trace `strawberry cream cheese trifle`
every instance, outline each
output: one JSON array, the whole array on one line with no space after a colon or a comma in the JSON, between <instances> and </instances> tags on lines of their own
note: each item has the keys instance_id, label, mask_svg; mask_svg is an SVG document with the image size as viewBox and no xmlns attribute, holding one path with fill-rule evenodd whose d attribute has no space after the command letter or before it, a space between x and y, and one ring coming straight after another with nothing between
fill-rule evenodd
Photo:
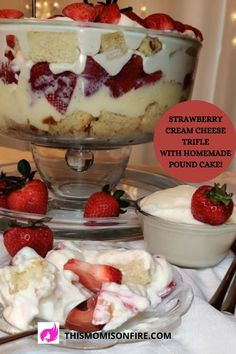
<instances>
[{"instance_id":1,"label":"strawberry cream cheese trifle","mask_svg":"<svg viewBox=\"0 0 236 354\"><path fill-rule=\"evenodd\" d=\"M91 5L86 1L66 6L60 15L47 20L31 19L22 19L23 15L19 11L7 10L0 10L1 23L0 36L0 128L2 132L20 138L38 142L48 139L56 145L61 137L85 144L93 139L108 144L124 145L150 141L157 121L166 110L176 104L189 98L191 92L198 53L201 46L202 36L201 32L192 26L183 24L164 14L157 13L142 19L130 9L120 9L116 1L109 1L105 4Z\"/></svg>"}]
</instances>

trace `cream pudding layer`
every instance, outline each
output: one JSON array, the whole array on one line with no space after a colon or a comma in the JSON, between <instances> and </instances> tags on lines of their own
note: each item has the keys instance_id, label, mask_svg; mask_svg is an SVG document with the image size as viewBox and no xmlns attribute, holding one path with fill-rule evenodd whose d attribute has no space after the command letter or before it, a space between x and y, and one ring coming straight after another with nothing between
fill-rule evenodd
<instances>
[{"instance_id":1,"label":"cream pudding layer","mask_svg":"<svg viewBox=\"0 0 236 354\"><path fill-rule=\"evenodd\" d=\"M0 34L0 124L4 130L9 129L31 132L33 134L46 134L62 136L69 135L100 138L119 137L152 133L159 117L169 108L181 101L188 99L191 90L193 73L196 65L197 55L200 45L198 41L185 38L178 38L151 34L123 15L120 24L138 28L134 31L120 30L105 28L76 27L69 21L58 21L58 25L46 25L26 24L20 28L11 24L2 26ZM48 74L36 65L41 63L48 66ZM137 69L141 76L134 77Z\"/></svg>"},{"instance_id":2,"label":"cream pudding layer","mask_svg":"<svg viewBox=\"0 0 236 354\"><path fill-rule=\"evenodd\" d=\"M58 244L56 249L50 251L43 260L33 249L26 247L19 251L13 259L11 266L7 266L0 269L0 304L4 306L3 317L12 325L23 330L30 328L37 319L49 321L57 321L64 324L69 313L74 307L91 297L93 293L87 289L79 282L79 278L73 272L63 269L64 264L70 259L75 258L95 264L103 264L112 265L121 270L122 274L122 284L104 282L101 290L98 294L100 300L94 312L94 323L106 320L102 324L106 323L105 330L116 328L138 313L134 311L128 311L127 307L123 306L128 297L132 303L132 308L136 308L140 312L154 309L156 305L162 301L162 297L172 290L170 285L173 281L172 268L163 257L154 258L149 254L142 250L111 249L95 250L84 248L81 243L77 244L66 241ZM105 298L115 309L109 313L109 318L105 320L105 307L102 305Z\"/></svg>"}]
</instances>

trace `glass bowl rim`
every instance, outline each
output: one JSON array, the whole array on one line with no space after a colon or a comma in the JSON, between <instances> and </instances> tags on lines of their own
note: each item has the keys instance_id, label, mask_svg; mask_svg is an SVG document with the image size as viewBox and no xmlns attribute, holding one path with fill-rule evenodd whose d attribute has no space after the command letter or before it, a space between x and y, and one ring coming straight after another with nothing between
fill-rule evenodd
<instances>
[{"instance_id":1,"label":"glass bowl rim","mask_svg":"<svg viewBox=\"0 0 236 354\"><path fill-rule=\"evenodd\" d=\"M103 29L120 31L121 30L128 32L139 33L144 33L151 36L155 36L159 35L163 37L172 38L191 42L200 47L202 47L202 44L200 40L196 38L192 38L186 35L168 30L159 30L149 29L142 27L136 27L120 25L101 23L90 22L69 20L45 19L32 18L22 19L2 19L1 17L0 21L1 29L3 30L5 25L31 26L34 25L36 30L37 25L39 28L47 25L49 29L51 27L59 30L62 26L68 30L71 29L86 29L90 28L97 29Z\"/></svg>"}]
</instances>

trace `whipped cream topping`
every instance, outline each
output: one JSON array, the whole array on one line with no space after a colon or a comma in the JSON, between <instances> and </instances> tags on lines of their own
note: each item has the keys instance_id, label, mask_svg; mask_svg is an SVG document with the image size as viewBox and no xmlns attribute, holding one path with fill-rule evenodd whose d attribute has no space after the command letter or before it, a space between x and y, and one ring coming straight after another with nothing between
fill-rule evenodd
<instances>
[{"instance_id":1,"label":"whipped cream topping","mask_svg":"<svg viewBox=\"0 0 236 354\"><path fill-rule=\"evenodd\" d=\"M191 212L191 201L193 193L195 192L197 188L189 185L181 185L179 186L159 191L158 191L144 198L140 203L141 209L151 215L159 217L173 222L193 224L199 225L200 224L205 225L199 221L194 218ZM233 213L226 223L236 223L236 212L235 207Z\"/></svg>"},{"instance_id":2,"label":"whipped cream topping","mask_svg":"<svg viewBox=\"0 0 236 354\"><path fill-rule=\"evenodd\" d=\"M91 296L91 292L78 283L73 283L79 280L71 271L60 271L57 267L57 261L55 266L52 259L50 262L40 257L33 249L26 247L18 252L12 261L13 266L8 266L0 269L0 302L4 306L3 316L9 323L19 329L24 330L30 328L34 319L39 318L45 320L59 321L63 325L69 312L77 305Z\"/></svg>"},{"instance_id":3,"label":"whipped cream topping","mask_svg":"<svg viewBox=\"0 0 236 354\"><path fill-rule=\"evenodd\" d=\"M93 317L93 325L105 324L104 330L112 330L117 328L127 321L129 319L135 316L139 313L144 311L148 308L149 304L149 300L144 296L139 294L136 287L131 289L125 284L108 283L104 283L98 297L97 305L96 305Z\"/></svg>"},{"instance_id":4,"label":"whipped cream topping","mask_svg":"<svg viewBox=\"0 0 236 354\"><path fill-rule=\"evenodd\" d=\"M0 302L4 308L3 315L9 323L17 328L24 330L32 326L36 318L48 321L57 321L64 325L67 316L74 307L92 296L91 292L79 283L79 277L72 272L63 268L64 264L71 258L81 259L94 264L124 264L132 266L137 259L142 259L144 267L150 272L150 281L146 286L132 283L117 284L113 283L103 283L98 296L99 300L94 315L94 324L106 324L103 329L107 330L116 328L139 313L148 309L152 310L161 300L161 296L173 279L172 269L163 257L154 258L144 250L106 249L97 250L85 248L82 242L77 244L69 241L58 243L55 249L49 252L44 260L33 249L26 247L19 251L13 259L11 265L0 269Z\"/></svg>"}]
</instances>

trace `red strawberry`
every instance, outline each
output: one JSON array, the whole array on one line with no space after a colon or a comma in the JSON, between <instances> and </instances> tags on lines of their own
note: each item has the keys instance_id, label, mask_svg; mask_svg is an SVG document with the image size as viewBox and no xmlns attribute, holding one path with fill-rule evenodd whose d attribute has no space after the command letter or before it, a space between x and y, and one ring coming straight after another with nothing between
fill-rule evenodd
<instances>
[{"instance_id":1,"label":"red strawberry","mask_svg":"<svg viewBox=\"0 0 236 354\"><path fill-rule=\"evenodd\" d=\"M62 114L66 112L69 104L76 85L77 79L77 75L72 72L66 71L60 74L55 75L51 71L48 62L39 62L31 68L30 76L30 80L31 86L33 91L43 92L49 103L56 108L56 110Z\"/></svg>"},{"instance_id":2,"label":"red strawberry","mask_svg":"<svg viewBox=\"0 0 236 354\"><path fill-rule=\"evenodd\" d=\"M147 28L159 30L169 30L171 31L175 29L175 23L173 19L169 16L165 14L161 13L155 13L157 14L153 14L145 18L145 21L144 19Z\"/></svg>"},{"instance_id":3,"label":"red strawberry","mask_svg":"<svg viewBox=\"0 0 236 354\"><path fill-rule=\"evenodd\" d=\"M135 85L135 89L136 89L143 86L144 85L150 84L154 83L158 81L162 78L162 71L156 71L158 72L153 72L155 73L148 74L144 72L143 73L140 79L138 79Z\"/></svg>"},{"instance_id":4,"label":"red strawberry","mask_svg":"<svg viewBox=\"0 0 236 354\"><path fill-rule=\"evenodd\" d=\"M105 69L102 68L93 58L88 56L87 59L85 68L81 76L85 79L86 79L85 88L85 96L89 96L98 91L100 87L104 84L109 76Z\"/></svg>"},{"instance_id":5,"label":"red strawberry","mask_svg":"<svg viewBox=\"0 0 236 354\"><path fill-rule=\"evenodd\" d=\"M40 256L45 257L48 251L52 249L53 243L53 234L50 228L43 225L39 226L35 226L38 224L34 222L34 226L14 226L12 227L4 233L4 244L8 252L11 256L15 256L18 251L25 247L29 247L34 249Z\"/></svg>"},{"instance_id":6,"label":"red strawberry","mask_svg":"<svg viewBox=\"0 0 236 354\"><path fill-rule=\"evenodd\" d=\"M142 59L142 57L138 55L133 55L131 59L128 62L117 75L109 77L105 84L106 85L110 88L113 97L119 97L126 93L135 87L137 81L141 76L143 72Z\"/></svg>"},{"instance_id":7,"label":"red strawberry","mask_svg":"<svg viewBox=\"0 0 236 354\"><path fill-rule=\"evenodd\" d=\"M204 223L212 225L219 225L224 223L228 220L231 215L233 211L234 205L232 199L232 194L226 193L226 183L222 187L218 184L215 184L214 187L207 185L202 186L197 189L194 193L192 197L191 204L191 211L194 218Z\"/></svg>"},{"instance_id":8,"label":"red strawberry","mask_svg":"<svg viewBox=\"0 0 236 354\"><path fill-rule=\"evenodd\" d=\"M97 192L90 196L90 197L87 202L86 205L84 213L84 217L90 218L95 217L115 217L119 216L120 205L119 204L118 200L116 199L112 196L104 192Z\"/></svg>"},{"instance_id":9,"label":"red strawberry","mask_svg":"<svg viewBox=\"0 0 236 354\"><path fill-rule=\"evenodd\" d=\"M72 20L84 21L93 22L95 19L97 14L93 6L90 5L85 3L72 3L64 8L62 11L63 14L68 17L74 19Z\"/></svg>"},{"instance_id":10,"label":"red strawberry","mask_svg":"<svg viewBox=\"0 0 236 354\"><path fill-rule=\"evenodd\" d=\"M96 20L101 23L116 24L119 22L121 16L119 7L118 6L116 3L112 3L114 4L111 4L104 6L103 10Z\"/></svg>"},{"instance_id":11,"label":"red strawberry","mask_svg":"<svg viewBox=\"0 0 236 354\"><path fill-rule=\"evenodd\" d=\"M16 19L24 17L24 15L21 11L13 9L1 9L0 12L0 18L12 19Z\"/></svg>"},{"instance_id":12,"label":"red strawberry","mask_svg":"<svg viewBox=\"0 0 236 354\"><path fill-rule=\"evenodd\" d=\"M124 11L123 14L128 17L132 20L140 24L141 26L146 27L146 24L144 20L131 10L126 10L128 11Z\"/></svg>"},{"instance_id":13,"label":"red strawberry","mask_svg":"<svg viewBox=\"0 0 236 354\"><path fill-rule=\"evenodd\" d=\"M7 183L3 182L0 182L0 208L8 208L7 199L7 195L5 193L5 188L7 187Z\"/></svg>"},{"instance_id":14,"label":"red strawberry","mask_svg":"<svg viewBox=\"0 0 236 354\"><path fill-rule=\"evenodd\" d=\"M91 195L87 201L84 212L84 218L91 218L96 217L94 218L109 217L117 217L120 213L124 213L125 211L119 208L125 208L129 206L129 204L127 201L120 199L124 194L124 191L118 189L112 196L109 189L109 185L106 185L101 192L96 192Z\"/></svg>"},{"instance_id":15,"label":"red strawberry","mask_svg":"<svg viewBox=\"0 0 236 354\"><path fill-rule=\"evenodd\" d=\"M7 84L18 83L18 80L17 75L20 73L18 72L14 72L11 65L10 60L11 61L13 57L14 60L14 56L10 55L13 54L10 52L12 54L9 54L9 52L8 51L5 55L7 56L10 61L6 62L7 63L0 63L0 79L4 82L2 83Z\"/></svg>"},{"instance_id":16,"label":"red strawberry","mask_svg":"<svg viewBox=\"0 0 236 354\"><path fill-rule=\"evenodd\" d=\"M106 282L114 282L120 284L122 279L122 275L121 271L113 267L108 265L92 264L81 260L75 259L70 259L64 266L64 270L69 270L73 272L79 276L79 282L85 287L95 293L99 292L103 283Z\"/></svg>"},{"instance_id":17,"label":"red strawberry","mask_svg":"<svg viewBox=\"0 0 236 354\"><path fill-rule=\"evenodd\" d=\"M10 193L7 200L9 209L30 213L45 214L47 211L48 195L48 191L46 186L41 180L36 179L26 183L22 188L14 191Z\"/></svg>"},{"instance_id":18,"label":"red strawberry","mask_svg":"<svg viewBox=\"0 0 236 354\"><path fill-rule=\"evenodd\" d=\"M189 30L193 31L196 36L199 40L203 41L203 36L201 32L201 31L194 27L190 25L186 24L183 26L185 26L185 30Z\"/></svg>"},{"instance_id":19,"label":"red strawberry","mask_svg":"<svg viewBox=\"0 0 236 354\"><path fill-rule=\"evenodd\" d=\"M177 31L182 33L185 32L185 25L182 23L178 21L175 21L175 28Z\"/></svg>"},{"instance_id":20,"label":"red strawberry","mask_svg":"<svg viewBox=\"0 0 236 354\"><path fill-rule=\"evenodd\" d=\"M102 329L104 325L94 325L92 324L94 311L96 306L97 301L97 297L98 296L94 295L92 297L78 305L78 306L71 310L66 319L65 327L69 329L69 330L73 330L79 332L91 332L98 331Z\"/></svg>"},{"instance_id":21,"label":"red strawberry","mask_svg":"<svg viewBox=\"0 0 236 354\"><path fill-rule=\"evenodd\" d=\"M6 37L6 41L8 46L13 49L15 48L15 44L16 38L14 35L7 35Z\"/></svg>"},{"instance_id":22,"label":"red strawberry","mask_svg":"<svg viewBox=\"0 0 236 354\"><path fill-rule=\"evenodd\" d=\"M100 16L104 8L104 5L102 4L98 4L94 6L94 8L96 12L96 18L97 20L98 16Z\"/></svg>"}]
</instances>

